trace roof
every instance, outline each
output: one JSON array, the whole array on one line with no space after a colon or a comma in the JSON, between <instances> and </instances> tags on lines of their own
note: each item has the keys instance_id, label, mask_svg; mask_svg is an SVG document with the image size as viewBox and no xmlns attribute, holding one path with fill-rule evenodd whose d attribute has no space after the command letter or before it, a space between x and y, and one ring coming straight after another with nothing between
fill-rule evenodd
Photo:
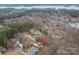
<instances>
[{"instance_id":1,"label":"roof","mask_svg":"<svg viewBox=\"0 0 79 59\"><path fill-rule=\"evenodd\" d=\"M69 23L68 25L74 28L75 28L79 29L79 23Z\"/></svg>"},{"instance_id":2,"label":"roof","mask_svg":"<svg viewBox=\"0 0 79 59\"><path fill-rule=\"evenodd\" d=\"M43 38L43 42L47 43L48 42L48 38Z\"/></svg>"},{"instance_id":3,"label":"roof","mask_svg":"<svg viewBox=\"0 0 79 59\"><path fill-rule=\"evenodd\" d=\"M38 50L39 49L35 47L31 47L27 52L28 55L35 55L35 54Z\"/></svg>"},{"instance_id":4,"label":"roof","mask_svg":"<svg viewBox=\"0 0 79 59\"><path fill-rule=\"evenodd\" d=\"M0 52L5 52L6 50L6 48L0 46Z\"/></svg>"}]
</instances>

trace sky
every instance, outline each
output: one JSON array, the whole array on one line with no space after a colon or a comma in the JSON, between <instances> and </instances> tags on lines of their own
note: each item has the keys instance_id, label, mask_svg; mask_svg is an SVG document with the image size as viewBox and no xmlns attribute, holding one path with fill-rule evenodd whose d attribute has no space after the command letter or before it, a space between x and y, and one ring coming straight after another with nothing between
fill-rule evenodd
<instances>
[{"instance_id":1,"label":"sky","mask_svg":"<svg viewBox=\"0 0 79 59\"><path fill-rule=\"evenodd\" d=\"M79 1L77 0L0 0L0 4L79 4Z\"/></svg>"}]
</instances>

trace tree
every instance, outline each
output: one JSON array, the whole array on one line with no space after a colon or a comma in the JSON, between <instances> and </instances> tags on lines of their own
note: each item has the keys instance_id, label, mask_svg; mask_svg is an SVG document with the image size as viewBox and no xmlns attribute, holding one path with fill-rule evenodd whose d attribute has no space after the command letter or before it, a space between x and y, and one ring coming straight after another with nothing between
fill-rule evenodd
<instances>
[{"instance_id":1,"label":"tree","mask_svg":"<svg viewBox=\"0 0 79 59\"><path fill-rule=\"evenodd\" d=\"M10 42L9 41L8 39L2 36L0 36L0 45L4 47L8 47Z\"/></svg>"},{"instance_id":2,"label":"tree","mask_svg":"<svg viewBox=\"0 0 79 59\"><path fill-rule=\"evenodd\" d=\"M42 41L41 38L36 38L36 42L41 42Z\"/></svg>"},{"instance_id":3,"label":"tree","mask_svg":"<svg viewBox=\"0 0 79 59\"><path fill-rule=\"evenodd\" d=\"M17 23L17 22L13 24L9 24L8 27L6 27L0 30L0 45L6 47L7 47L8 44L9 46L10 41L7 39L10 38L16 33L19 32L21 28L25 28L25 26L28 30L29 29L33 28L33 23L29 22L25 24Z\"/></svg>"},{"instance_id":4,"label":"tree","mask_svg":"<svg viewBox=\"0 0 79 59\"><path fill-rule=\"evenodd\" d=\"M28 29L32 29L33 27L33 23L31 22L27 22L29 23L24 24L24 28L25 27Z\"/></svg>"}]
</instances>

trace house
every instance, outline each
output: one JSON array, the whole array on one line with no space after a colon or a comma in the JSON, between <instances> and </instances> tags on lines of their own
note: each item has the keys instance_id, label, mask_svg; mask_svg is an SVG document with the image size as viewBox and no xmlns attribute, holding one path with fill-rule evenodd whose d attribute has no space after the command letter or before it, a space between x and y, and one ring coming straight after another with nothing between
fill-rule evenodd
<instances>
[{"instance_id":1,"label":"house","mask_svg":"<svg viewBox=\"0 0 79 59\"><path fill-rule=\"evenodd\" d=\"M48 43L48 37L47 39L46 37L42 39L43 43Z\"/></svg>"},{"instance_id":2,"label":"house","mask_svg":"<svg viewBox=\"0 0 79 59\"><path fill-rule=\"evenodd\" d=\"M31 47L31 48L27 50L27 54L30 55L35 55L38 50L39 49L35 47Z\"/></svg>"},{"instance_id":3,"label":"house","mask_svg":"<svg viewBox=\"0 0 79 59\"><path fill-rule=\"evenodd\" d=\"M21 31L19 32L28 32L29 34L29 29L25 28L23 28L19 30Z\"/></svg>"},{"instance_id":4,"label":"house","mask_svg":"<svg viewBox=\"0 0 79 59\"><path fill-rule=\"evenodd\" d=\"M6 50L7 49L1 46L0 47L0 54L3 54Z\"/></svg>"},{"instance_id":5,"label":"house","mask_svg":"<svg viewBox=\"0 0 79 59\"><path fill-rule=\"evenodd\" d=\"M34 29L32 29L30 30L31 34L35 35L39 35L40 33L40 32Z\"/></svg>"}]
</instances>

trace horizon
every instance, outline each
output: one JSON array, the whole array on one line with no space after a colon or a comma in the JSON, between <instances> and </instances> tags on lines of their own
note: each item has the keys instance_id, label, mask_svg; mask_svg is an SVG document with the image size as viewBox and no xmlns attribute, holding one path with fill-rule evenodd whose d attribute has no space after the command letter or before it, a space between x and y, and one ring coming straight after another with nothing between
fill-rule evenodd
<instances>
[{"instance_id":1,"label":"horizon","mask_svg":"<svg viewBox=\"0 0 79 59\"><path fill-rule=\"evenodd\" d=\"M10 8L21 9L29 9L38 8L43 9L47 8L56 9L72 9L79 10L79 4L0 4L0 9L6 8Z\"/></svg>"}]
</instances>

